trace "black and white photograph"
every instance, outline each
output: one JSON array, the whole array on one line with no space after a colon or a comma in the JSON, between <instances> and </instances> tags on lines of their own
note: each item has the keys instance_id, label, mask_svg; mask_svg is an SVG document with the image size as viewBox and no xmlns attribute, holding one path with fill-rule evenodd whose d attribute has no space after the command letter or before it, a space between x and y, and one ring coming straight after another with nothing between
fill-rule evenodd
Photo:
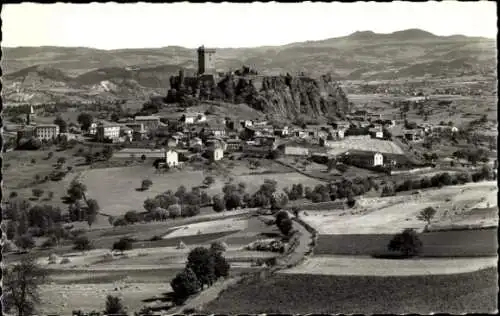
<instances>
[{"instance_id":1,"label":"black and white photograph","mask_svg":"<svg viewBox=\"0 0 500 316\"><path fill-rule=\"evenodd\" d=\"M175 315L436 314L498 313L498 233L497 4L493 1L438 1L420 2L398 1L391 2L147 3L10 3L2 5L1 109L2 314L10 316L160 316Z\"/></svg>"}]
</instances>

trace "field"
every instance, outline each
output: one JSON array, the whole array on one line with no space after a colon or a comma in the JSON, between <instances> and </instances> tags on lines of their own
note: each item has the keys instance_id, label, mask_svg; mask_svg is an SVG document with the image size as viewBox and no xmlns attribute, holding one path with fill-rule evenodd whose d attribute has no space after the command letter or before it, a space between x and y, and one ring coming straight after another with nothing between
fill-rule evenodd
<instances>
[{"instance_id":1,"label":"field","mask_svg":"<svg viewBox=\"0 0 500 316\"><path fill-rule=\"evenodd\" d=\"M424 275L442 275L464 273L472 272L492 267L496 267L498 258L496 256L483 258L442 258L403 260L373 258L358 256L354 257L350 256L313 256L300 265L283 271L286 274L304 274L323 275L374 276L401 276Z\"/></svg>"},{"instance_id":2,"label":"field","mask_svg":"<svg viewBox=\"0 0 500 316\"><path fill-rule=\"evenodd\" d=\"M179 186L183 185L189 190L193 187L200 186L208 173L202 171L182 170L161 174L156 173L154 167L146 165L123 168L111 168L86 171L80 179L88 187L88 196L99 201L102 213L110 215L121 215L130 210L142 211L144 201L149 197L153 197L168 190L176 191ZM280 173L278 174L244 174L232 176L234 184L245 182L247 186L247 192L251 193L256 191L266 178L277 180L279 189L289 186L293 183L301 183L312 186L320 182L297 173ZM215 182L206 190L209 195L221 194L226 181L225 177L215 176ZM152 180L153 186L147 191L135 190L141 186L141 181L146 178Z\"/></svg>"},{"instance_id":3,"label":"field","mask_svg":"<svg viewBox=\"0 0 500 316\"><path fill-rule=\"evenodd\" d=\"M125 299L125 305L134 312L147 304L148 299L162 301L162 295L171 291L169 282L184 266L188 252L196 246L207 246L215 240L226 240L229 246L224 255L231 265L231 277L252 271L260 271L260 267L253 266L253 262L259 258L269 258L277 256L277 253L243 250L244 245L261 238L260 233L276 232L276 228L265 225L259 217L245 215L243 211L234 213L223 213L201 216L197 218L177 220L157 225L148 224L108 229L94 229L87 234L97 248L85 252L73 251L69 245L47 251L38 251L38 262L49 272L49 279L41 291L42 303L40 313L51 313L68 314L73 310L80 308L90 311L102 308L107 294L118 295ZM126 251L124 256L116 252L110 259L109 255L112 243L124 236L137 238L132 250ZM237 220L241 223L240 227L233 226L231 231L224 231L224 226ZM55 264L49 264L48 257L50 253L56 254L58 259ZM148 241L153 235L164 236L164 240ZM65 265L58 262L63 258L67 258L71 261ZM19 257L8 255L8 261L15 261ZM182 240L186 247L179 249L177 245Z\"/></svg>"},{"instance_id":4,"label":"field","mask_svg":"<svg viewBox=\"0 0 500 316\"><path fill-rule=\"evenodd\" d=\"M218 298L205 306L202 311L207 314L270 313L314 313L371 314L380 313L407 314L411 313L424 314L444 312L453 314L472 313L491 313L497 311L498 279L497 269L486 269L477 272L449 275L437 275L390 277L358 276L336 276L293 274L278 274L265 280L246 282L225 291Z\"/></svg>"},{"instance_id":5,"label":"field","mask_svg":"<svg viewBox=\"0 0 500 316\"><path fill-rule=\"evenodd\" d=\"M394 197L376 198L362 198L358 200L357 205L352 209L344 211L305 211L307 215L302 212L302 219L317 229L320 234L392 234L407 228L423 229L426 223L417 219L417 214L426 207L432 207L438 210L431 224L430 229L435 225L443 228L443 222L452 225L456 222L464 224L470 223L479 226L491 226L498 222L498 214L481 212L483 217L479 218L470 212L474 209L489 208L497 206L497 190L495 182L481 182L462 185L445 187L441 189L435 189L422 191L418 194L402 195Z\"/></svg>"},{"instance_id":6,"label":"field","mask_svg":"<svg viewBox=\"0 0 500 316\"><path fill-rule=\"evenodd\" d=\"M372 151L377 152L393 154L404 154L403 150L396 144L394 142L390 141L375 139L354 139L347 137L342 140L332 143L336 146L329 148L335 149L358 150Z\"/></svg>"},{"instance_id":7,"label":"field","mask_svg":"<svg viewBox=\"0 0 500 316\"><path fill-rule=\"evenodd\" d=\"M73 156L77 149L58 152L53 148L33 151L12 151L7 153L3 153L4 164L3 169L4 185L3 183L4 193L29 187L31 191L37 173L42 179L50 174L54 170L58 159L62 157L66 159L66 163L61 170L64 171L67 166L72 166L74 171L83 169L77 165L84 163L84 158ZM51 182L39 186L43 188L50 186ZM53 152L53 157L47 160L49 152ZM31 163L34 158L35 163ZM59 190L54 190L55 193Z\"/></svg>"},{"instance_id":8,"label":"field","mask_svg":"<svg viewBox=\"0 0 500 316\"><path fill-rule=\"evenodd\" d=\"M497 227L492 229L464 230L420 233L420 238L423 244L422 256L427 257L442 257L495 256L497 253L498 243L497 239L498 231ZM371 255L375 253L385 253L389 242L393 235L391 234L365 234L333 235L319 234L318 243L313 252L318 255Z\"/></svg>"}]
</instances>

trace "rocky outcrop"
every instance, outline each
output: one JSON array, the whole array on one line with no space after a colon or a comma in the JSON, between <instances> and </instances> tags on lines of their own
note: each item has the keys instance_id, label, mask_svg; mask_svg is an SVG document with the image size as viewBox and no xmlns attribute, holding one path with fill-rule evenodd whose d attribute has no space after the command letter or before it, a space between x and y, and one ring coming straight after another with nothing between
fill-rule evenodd
<instances>
[{"instance_id":1,"label":"rocky outcrop","mask_svg":"<svg viewBox=\"0 0 500 316\"><path fill-rule=\"evenodd\" d=\"M253 107L267 113L276 114L283 117L294 118L300 115L304 115L312 117L329 116L334 116L337 112L345 113L350 110L349 102L346 95L338 82L332 80L330 76L323 76L318 79L314 79L307 77L294 77L287 75L288 76L266 77L262 78L262 86L256 98L247 103Z\"/></svg>"},{"instance_id":2,"label":"rocky outcrop","mask_svg":"<svg viewBox=\"0 0 500 316\"><path fill-rule=\"evenodd\" d=\"M293 119L301 115L311 117L334 116L338 113L347 113L350 109L350 105L346 95L338 82L334 80L328 75L322 76L318 79L302 76L293 77L289 75L283 76L260 76L251 74L242 76L232 75L227 75L215 83L214 81L199 77L184 77L182 73L178 76L173 76L170 80L171 86L167 98L168 102L182 102L182 98L187 95L200 99L217 100L238 104L245 103L257 110L265 113Z\"/></svg>"}]
</instances>

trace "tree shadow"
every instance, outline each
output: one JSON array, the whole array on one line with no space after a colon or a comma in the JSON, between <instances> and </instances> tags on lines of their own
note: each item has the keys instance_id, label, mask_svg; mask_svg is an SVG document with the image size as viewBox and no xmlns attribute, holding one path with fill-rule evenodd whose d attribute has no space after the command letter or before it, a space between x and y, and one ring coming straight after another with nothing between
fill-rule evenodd
<instances>
[{"instance_id":1,"label":"tree shadow","mask_svg":"<svg viewBox=\"0 0 500 316\"><path fill-rule=\"evenodd\" d=\"M139 192L143 192L147 190L147 189L140 187L142 188L136 188L135 190Z\"/></svg>"}]
</instances>

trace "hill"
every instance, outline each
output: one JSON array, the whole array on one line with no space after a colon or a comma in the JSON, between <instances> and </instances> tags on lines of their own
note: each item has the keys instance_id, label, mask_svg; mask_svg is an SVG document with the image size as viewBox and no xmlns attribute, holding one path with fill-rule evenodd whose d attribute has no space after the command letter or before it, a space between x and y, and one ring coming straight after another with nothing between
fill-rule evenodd
<instances>
[{"instance_id":1,"label":"hill","mask_svg":"<svg viewBox=\"0 0 500 316\"><path fill-rule=\"evenodd\" d=\"M491 39L458 35L438 36L416 28L387 34L380 34L369 31L356 32L348 36L276 46L249 48L217 48L217 68L224 71L238 69L244 64L256 69L263 75L292 74L302 72L315 78L328 72L337 80L352 80L403 79L419 77L447 77L496 73L496 41ZM102 94L98 88L109 82L119 86L125 84L125 88L105 92L105 98L127 98L134 96L138 98L151 92L165 94L169 86L168 78L180 69L194 69L196 65L196 50L177 46L158 48L105 50L80 47L31 47L3 48L2 68L4 72L6 101L46 99L51 96L40 97L53 87L84 90L77 96L83 98Z\"/></svg>"}]
</instances>

